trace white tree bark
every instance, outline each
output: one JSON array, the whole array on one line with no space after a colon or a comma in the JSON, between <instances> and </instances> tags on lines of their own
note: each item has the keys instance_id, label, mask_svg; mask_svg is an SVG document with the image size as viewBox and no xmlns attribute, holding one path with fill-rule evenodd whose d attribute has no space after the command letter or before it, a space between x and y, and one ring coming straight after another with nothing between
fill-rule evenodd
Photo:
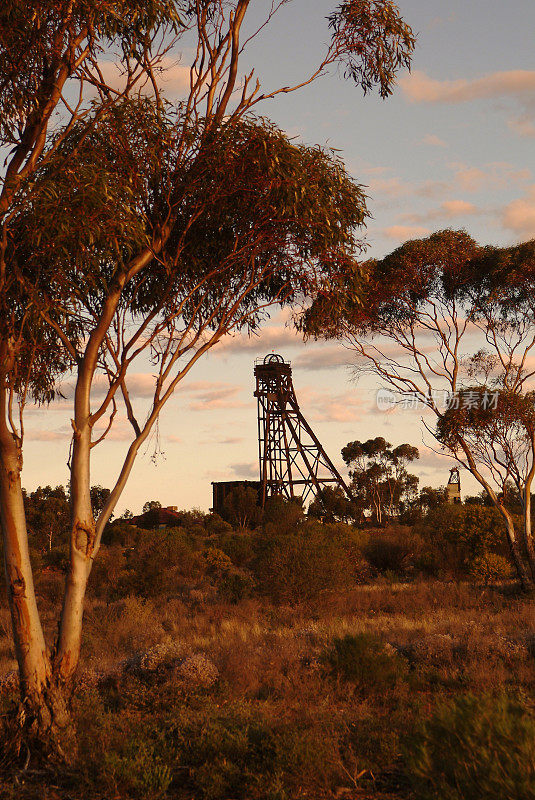
<instances>
[{"instance_id":1,"label":"white tree bark","mask_svg":"<svg viewBox=\"0 0 535 800\"><path fill-rule=\"evenodd\" d=\"M48 683L50 675L50 663L37 606L29 553L28 538L21 482L21 456L20 447L7 423L7 403L4 374L0 378L3 385L0 394L0 508L3 536L4 562L16 656L19 668L22 695L36 698Z\"/></svg>"}]
</instances>

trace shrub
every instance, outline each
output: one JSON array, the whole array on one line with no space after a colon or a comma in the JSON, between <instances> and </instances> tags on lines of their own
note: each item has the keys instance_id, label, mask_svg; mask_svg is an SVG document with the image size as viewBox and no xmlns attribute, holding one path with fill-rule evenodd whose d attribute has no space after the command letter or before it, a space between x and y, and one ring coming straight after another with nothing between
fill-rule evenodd
<instances>
[{"instance_id":1,"label":"shrub","mask_svg":"<svg viewBox=\"0 0 535 800\"><path fill-rule=\"evenodd\" d=\"M106 546L118 544L124 547L128 547L133 546L139 534L140 529L133 525L128 520L118 519L107 525L104 530L102 538L102 544Z\"/></svg>"},{"instance_id":2,"label":"shrub","mask_svg":"<svg viewBox=\"0 0 535 800\"><path fill-rule=\"evenodd\" d=\"M36 585L36 590L38 597L42 598L43 606L53 608L60 604L65 588L65 577L63 573L56 570L47 570L36 575L35 581Z\"/></svg>"},{"instance_id":3,"label":"shrub","mask_svg":"<svg viewBox=\"0 0 535 800\"><path fill-rule=\"evenodd\" d=\"M415 529L437 554L438 553L444 565L454 574L464 574L470 573L473 563L487 554L500 551L505 542L503 521L496 509L474 505L444 505L430 512Z\"/></svg>"},{"instance_id":4,"label":"shrub","mask_svg":"<svg viewBox=\"0 0 535 800\"><path fill-rule=\"evenodd\" d=\"M124 593L133 593L147 597L176 592L181 581L191 581L197 579L205 573L205 562L187 533L179 529L168 529L164 531L148 531L141 534L135 548L127 552L127 566L129 573L123 589Z\"/></svg>"},{"instance_id":5,"label":"shrub","mask_svg":"<svg viewBox=\"0 0 535 800\"><path fill-rule=\"evenodd\" d=\"M363 550L365 556L369 563L378 571L382 573L387 571L397 575L401 575L414 565L423 545L422 540L407 529L399 528L394 528L389 530L371 535Z\"/></svg>"},{"instance_id":6,"label":"shrub","mask_svg":"<svg viewBox=\"0 0 535 800\"><path fill-rule=\"evenodd\" d=\"M91 595L100 598L112 601L119 599L122 594L122 582L124 579L126 564L123 548L119 544L115 544L108 547L103 547L94 562L89 585Z\"/></svg>"},{"instance_id":7,"label":"shrub","mask_svg":"<svg viewBox=\"0 0 535 800\"><path fill-rule=\"evenodd\" d=\"M518 701L503 694L497 697L488 696L478 697L472 695L461 697L439 707L431 718L405 739L404 748L408 773L415 790L418 800L502 800L532 800L535 795L535 721Z\"/></svg>"},{"instance_id":8,"label":"shrub","mask_svg":"<svg viewBox=\"0 0 535 800\"><path fill-rule=\"evenodd\" d=\"M195 716L185 713L173 732L174 745L179 754L180 763L186 768L194 794L207 800L225 800L229 798L250 798L259 794L254 789L264 784L263 788L268 789L276 769L277 756L273 732L264 720L250 716L238 710L230 710L220 715Z\"/></svg>"},{"instance_id":9,"label":"shrub","mask_svg":"<svg viewBox=\"0 0 535 800\"><path fill-rule=\"evenodd\" d=\"M238 533L233 532L231 533L226 532L218 541L218 546L232 561L235 566L242 567L248 565L252 559L254 554L253 545L253 539L252 534L248 532Z\"/></svg>"},{"instance_id":10,"label":"shrub","mask_svg":"<svg viewBox=\"0 0 535 800\"><path fill-rule=\"evenodd\" d=\"M297 498L289 500L279 496L274 496L267 499L264 509L262 521L262 526L264 530L268 535L279 534L286 534L295 532L304 518L304 512L301 499Z\"/></svg>"},{"instance_id":11,"label":"shrub","mask_svg":"<svg viewBox=\"0 0 535 800\"><path fill-rule=\"evenodd\" d=\"M228 555L218 548L210 547L203 553L208 574L213 575L219 575L228 571L232 568L232 562Z\"/></svg>"},{"instance_id":12,"label":"shrub","mask_svg":"<svg viewBox=\"0 0 535 800\"><path fill-rule=\"evenodd\" d=\"M248 573L234 569L222 576L218 584L218 592L224 599L232 603L237 603L250 597L253 593L255 586L254 579Z\"/></svg>"},{"instance_id":13,"label":"shrub","mask_svg":"<svg viewBox=\"0 0 535 800\"><path fill-rule=\"evenodd\" d=\"M60 546L47 550L42 553L42 563L44 567L50 567L66 573L69 563L69 555L68 546Z\"/></svg>"},{"instance_id":14,"label":"shrub","mask_svg":"<svg viewBox=\"0 0 535 800\"><path fill-rule=\"evenodd\" d=\"M336 525L330 526L314 522L305 522L292 532L276 533L272 534L265 532L257 535L255 542L255 557L252 564L253 573L258 585L259 592L276 602L296 602L316 599L323 593L346 588L355 581L354 555L351 543L343 534Z\"/></svg>"},{"instance_id":15,"label":"shrub","mask_svg":"<svg viewBox=\"0 0 535 800\"><path fill-rule=\"evenodd\" d=\"M141 733L127 741L128 745L122 753L104 753L106 770L121 784L128 787L141 797L155 799L165 796L172 780L172 774L169 765L162 762L161 754L157 744L145 739Z\"/></svg>"},{"instance_id":16,"label":"shrub","mask_svg":"<svg viewBox=\"0 0 535 800\"><path fill-rule=\"evenodd\" d=\"M486 583L498 580L504 580L511 577L511 563L504 557L495 553L487 553L475 559L471 566L470 572L473 577Z\"/></svg>"},{"instance_id":17,"label":"shrub","mask_svg":"<svg viewBox=\"0 0 535 800\"><path fill-rule=\"evenodd\" d=\"M393 686L406 676L407 670L407 664L403 658L396 653L389 650L379 638L367 633L363 633L355 635L348 634L343 637L336 637L331 646L322 655L321 659L331 675L353 683L361 689L369 689Z\"/></svg>"},{"instance_id":18,"label":"shrub","mask_svg":"<svg viewBox=\"0 0 535 800\"><path fill-rule=\"evenodd\" d=\"M218 535L230 532L233 530L231 524L223 519L216 513L212 512L205 517L204 523L207 533L211 535Z\"/></svg>"}]
</instances>

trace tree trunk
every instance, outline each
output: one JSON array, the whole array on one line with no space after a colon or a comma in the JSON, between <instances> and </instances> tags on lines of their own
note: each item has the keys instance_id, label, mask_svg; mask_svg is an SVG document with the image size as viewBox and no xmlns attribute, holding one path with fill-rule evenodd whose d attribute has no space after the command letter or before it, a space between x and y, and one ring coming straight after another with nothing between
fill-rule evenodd
<instances>
[{"instance_id":1,"label":"tree trunk","mask_svg":"<svg viewBox=\"0 0 535 800\"><path fill-rule=\"evenodd\" d=\"M531 521L531 495L532 475L525 484L524 491L524 496L523 500L524 510L524 521L523 530L524 542L531 574L532 580L535 584L535 549L533 539Z\"/></svg>"},{"instance_id":2,"label":"tree trunk","mask_svg":"<svg viewBox=\"0 0 535 800\"><path fill-rule=\"evenodd\" d=\"M0 502L4 547L4 561L9 605L11 614L16 656L19 665L21 689L24 697L39 694L48 681L50 663L38 612L31 568L20 474L20 457L16 443L12 437L12 445L3 441L0 445Z\"/></svg>"},{"instance_id":3,"label":"tree trunk","mask_svg":"<svg viewBox=\"0 0 535 800\"><path fill-rule=\"evenodd\" d=\"M496 493L478 470L473 456L467 443L461 436L458 440L462 448L467 459L470 471L484 489L494 506L501 513L506 525L506 534L513 563L515 567L521 586L524 591L528 591L533 588L534 582L525 561L525 557L517 537L512 517L496 494Z\"/></svg>"},{"instance_id":4,"label":"tree trunk","mask_svg":"<svg viewBox=\"0 0 535 800\"><path fill-rule=\"evenodd\" d=\"M0 397L0 508L3 536L4 564L16 657L18 665L21 702L18 710L13 745L16 756L25 744L30 754L34 751L36 741L41 752L65 754L65 747L60 743L72 734L64 687L55 679L38 612L30 560L21 478L21 467L22 457L20 445L6 424L6 398L4 389Z\"/></svg>"},{"instance_id":5,"label":"tree trunk","mask_svg":"<svg viewBox=\"0 0 535 800\"><path fill-rule=\"evenodd\" d=\"M60 622L58 640L54 663L54 668L64 681L69 682L73 680L79 661L85 593L92 565L96 536L95 523L92 512L90 492L90 459L91 429L87 416L82 428L75 429L71 470L71 510L72 522L70 540L70 561Z\"/></svg>"},{"instance_id":6,"label":"tree trunk","mask_svg":"<svg viewBox=\"0 0 535 800\"><path fill-rule=\"evenodd\" d=\"M526 591L533 587L534 582L525 562L525 557L515 531L513 519L505 507L500 502L497 507L506 523L506 531L512 559L523 590Z\"/></svg>"}]
</instances>

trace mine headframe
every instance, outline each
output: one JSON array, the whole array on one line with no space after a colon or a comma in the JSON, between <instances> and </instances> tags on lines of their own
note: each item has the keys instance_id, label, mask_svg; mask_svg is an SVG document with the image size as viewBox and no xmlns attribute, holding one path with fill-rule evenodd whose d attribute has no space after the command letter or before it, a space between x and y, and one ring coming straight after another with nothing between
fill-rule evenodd
<instances>
[{"instance_id":1,"label":"mine headframe","mask_svg":"<svg viewBox=\"0 0 535 800\"><path fill-rule=\"evenodd\" d=\"M340 486L351 500L351 493L300 410L293 386L291 364L277 354L269 354L264 359L256 361L254 370L256 385L255 395L258 405L259 462L262 504L271 496L281 496L287 499L301 497L304 502L319 494L327 485Z\"/></svg>"},{"instance_id":2,"label":"mine headframe","mask_svg":"<svg viewBox=\"0 0 535 800\"><path fill-rule=\"evenodd\" d=\"M455 467L450 470L450 475L446 489L446 502L453 504L461 504L460 472L459 468Z\"/></svg>"}]
</instances>

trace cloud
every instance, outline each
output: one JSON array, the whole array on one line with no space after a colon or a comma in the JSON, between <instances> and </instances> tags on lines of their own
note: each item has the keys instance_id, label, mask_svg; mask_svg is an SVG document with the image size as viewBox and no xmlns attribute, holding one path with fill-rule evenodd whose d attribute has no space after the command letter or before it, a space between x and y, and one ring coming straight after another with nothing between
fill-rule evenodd
<instances>
[{"instance_id":1,"label":"cloud","mask_svg":"<svg viewBox=\"0 0 535 800\"><path fill-rule=\"evenodd\" d=\"M416 472L423 470L423 475L429 475L430 471L439 471L443 473L443 479L442 483L446 484L449 476L449 470L454 463L446 451L441 455L438 444L436 445L437 450L432 449L423 444L417 444L420 454L419 460L413 462L412 469Z\"/></svg>"},{"instance_id":2,"label":"cloud","mask_svg":"<svg viewBox=\"0 0 535 800\"><path fill-rule=\"evenodd\" d=\"M24 436L26 440L33 441L41 441L45 442L60 441L64 441L71 438L72 432L68 432L67 430L59 430L53 431L32 429L34 430L25 430Z\"/></svg>"},{"instance_id":3,"label":"cloud","mask_svg":"<svg viewBox=\"0 0 535 800\"><path fill-rule=\"evenodd\" d=\"M535 185L532 185L525 196L511 202L504 210L502 222L503 226L521 237L530 238L535 238Z\"/></svg>"},{"instance_id":4,"label":"cloud","mask_svg":"<svg viewBox=\"0 0 535 800\"><path fill-rule=\"evenodd\" d=\"M384 234L390 239L397 241L406 241L404 240L419 238L430 234L430 229L426 227L418 225L395 225L384 229Z\"/></svg>"},{"instance_id":5,"label":"cloud","mask_svg":"<svg viewBox=\"0 0 535 800\"><path fill-rule=\"evenodd\" d=\"M428 198L441 197L451 189L451 184L445 181L426 180L415 188L415 195Z\"/></svg>"},{"instance_id":6,"label":"cloud","mask_svg":"<svg viewBox=\"0 0 535 800\"><path fill-rule=\"evenodd\" d=\"M324 346L311 344L306 348L304 352L291 361L293 366L300 370L314 371L325 370L331 370L347 366L350 360L346 349L340 346Z\"/></svg>"},{"instance_id":7,"label":"cloud","mask_svg":"<svg viewBox=\"0 0 535 800\"><path fill-rule=\"evenodd\" d=\"M535 123L532 118L533 116L533 111L528 111L519 117L511 118L508 122L509 127L518 135L522 137L535 137Z\"/></svg>"},{"instance_id":8,"label":"cloud","mask_svg":"<svg viewBox=\"0 0 535 800\"><path fill-rule=\"evenodd\" d=\"M438 80L431 78L422 71L415 71L409 75L402 78L399 82L404 94L411 103L441 103L454 104L471 101L482 98L507 96L530 95L535 91L535 71L521 70L514 70L505 72L496 72L478 79Z\"/></svg>"},{"instance_id":9,"label":"cloud","mask_svg":"<svg viewBox=\"0 0 535 800\"><path fill-rule=\"evenodd\" d=\"M258 462L249 462L247 463L237 463L230 465L230 469L234 476L240 479L249 480L258 480L259 474L259 467Z\"/></svg>"},{"instance_id":10,"label":"cloud","mask_svg":"<svg viewBox=\"0 0 535 800\"><path fill-rule=\"evenodd\" d=\"M199 440L199 444L203 445L216 446L214 445L231 446L241 444L247 440L244 437L232 436L220 438L215 437L211 434L208 438Z\"/></svg>"},{"instance_id":11,"label":"cloud","mask_svg":"<svg viewBox=\"0 0 535 800\"><path fill-rule=\"evenodd\" d=\"M112 441L119 442L129 442L133 440L135 435L132 426L124 415L119 415L114 419L112 427L105 437L104 441L108 442ZM109 420L108 415L99 419L94 427L92 439L95 441L103 434L107 427Z\"/></svg>"},{"instance_id":12,"label":"cloud","mask_svg":"<svg viewBox=\"0 0 535 800\"><path fill-rule=\"evenodd\" d=\"M394 199L408 194L411 188L410 184L403 182L399 177L393 177L389 178L374 178L369 181L369 188L372 195L375 198L385 197L390 199Z\"/></svg>"},{"instance_id":13,"label":"cloud","mask_svg":"<svg viewBox=\"0 0 535 800\"><path fill-rule=\"evenodd\" d=\"M360 419L364 408L364 402L361 395L357 394L355 390L336 395L334 395L328 391L322 391L306 386L299 389L297 393L299 404L304 417L310 421L331 422L353 422Z\"/></svg>"},{"instance_id":14,"label":"cloud","mask_svg":"<svg viewBox=\"0 0 535 800\"><path fill-rule=\"evenodd\" d=\"M477 208L472 203L461 200L452 200L443 202L437 213L450 217L454 217L469 214L473 214L477 212Z\"/></svg>"},{"instance_id":15,"label":"cloud","mask_svg":"<svg viewBox=\"0 0 535 800\"><path fill-rule=\"evenodd\" d=\"M166 96L171 97L183 96L190 91L190 68L177 62L174 58L168 56L162 59L156 71L157 78L160 89ZM117 91L122 91L126 84L126 75L116 61L100 61L99 67L106 84ZM148 80L142 77L135 88L142 88L143 92L149 96L153 94L152 86Z\"/></svg>"},{"instance_id":16,"label":"cloud","mask_svg":"<svg viewBox=\"0 0 535 800\"><path fill-rule=\"evenodd\" d=\"M448 146L446 142L442 139L436 135L428 134L421 140L423 144L434 147L439 147L443 148Z\"/></svg>"},{"instance_id":17,"label":"cloud","mask_svg":"<svg viewBox=\"0 0 535 800\"><path fill-rule=\"evenodd\" d=\"M391 168L384 166L365 166L359 170L362 174L367 175L383 175L389 172ZM358 166L356 169L358 170Z\"/></svg>"},{"instance_id":18,"label":"cloud","mask_svg":"<svg viewBox=\"0 0 535 800\"><path fill-rule=\"evenodd\" d=\"M238 395L243 391L243 386L219 382L197 382L185 387L185 391L193 396L188 405L189 409L193 411L204 411L216 409L224 409L248 407L251 403L245 403L238 399Z\"/></svg>"},{"instance_id":19,"label":"cloud","mask_svg":"<svg viewBox=\"0 0 535 800\"><path fill-rule=\"evenodd\" d=\"M398 176L370 180L370 189L375 204L394 209L394 201L402 197L422 197L428 199L438 199L442 200L441 213L435 216L456 216L460 213L474 213L474 208L470 209L466 201L454 197L444 201L443 197L462 193L469 194L509 188L513 184L522 185L533 179L531 170L527 168L520 169L507 161L496 161L477 166L470 165L462 162L452 162L447 165L450 171L450 178L446 180L426 180L420 183L404 181Z\"/></svg>"},{"instance_id":20,"label":"cloud","mask_svg":"<svg viewBox=\"0 0 535 800\"><path fill-rule=\"evenodd\" d=\"M477 214L479 209L473 204L463 200L449 200L442 203L438 208L432 209L424 213L416 213L400 215L399 220L406 223L415 224L436 220L450 220L459 217Z\"/></svg>"},{"instance_id":21,"label":"cloud","mask_svg":"<svg viewBox=\"0 0 535 800\"><path fill-rule=\"evenodd\" d=\"M454 163L450 165L454 171L454 185L467 193L476 193L484 190L506 188L513 183L522 184L531 179L531 171L527 168L519 169L507 162L491 162L484 165L484 168L469 166L462 163Z\"/></svg>"},{"instance_id":22,"label":"cloud","mask_svg":"<svg viewBox=\"0 0 535 800\"><path fill-rule=\"evenodd\" d=\"M149 373L132 373L127 375L126 384L131 398L137 397L144 398L153 398L156 381L155 376ZM91 395L93 399L104 398L110 386L107 379L102 373L94 376ZM61 391L69 397L73 397L74 386L68 383ZM117 396L121 395L119 389Z\"/></svg>"},{"instance_id":23,"label":"cloud","mask_svg":"<svg viewBox=\"0 0 535 800\"><path fill-rule=\"evenodd\" d=\"M535 71L521 70L512 70L492 73L478 79L435 80L422 71L416 71L400 80L400 85L405 96L411 103L446 104L458 104L483 99L513 99L522 109L521 114L508 120L509 128L522 137L535 137Z\"/></svg>"},{"instance_id":24,"label":"cloud","mask_svg":"<svg viewBox=\"0 0 535 800\"><path fill-rule=\"evenodd\" d=\"M245 333L237 334L233 336L229 335L220 341L215 347L213 351L216 355L224 355L241 352L255 352L259 354L271 350L275 351L289 347L294 347L299 345L302 341L297 332L289 326L280 325L282 326L272 326L264 328L259 335L255 334L248 335Z\"/></svg>"}]
</instances>

